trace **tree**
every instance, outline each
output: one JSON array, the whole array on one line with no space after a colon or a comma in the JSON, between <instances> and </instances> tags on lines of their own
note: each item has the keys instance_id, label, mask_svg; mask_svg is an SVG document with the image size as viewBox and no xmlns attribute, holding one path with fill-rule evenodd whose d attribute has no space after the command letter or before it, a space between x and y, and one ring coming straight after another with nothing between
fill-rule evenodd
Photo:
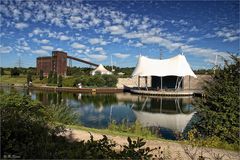
<instances>
[{"instance_id":1,"label":"tree","mask_svg":"<svg viewBox=\"0 0 240 160\"><path fill-rule=\"evenodd\" d=\"M0 70L0 76L3 76L4 74L4 68L1 67Z\"/></svg>"},{"instance_id":2,"label":"tree","mask_svg":"<svg viewBox=\"0 0 240 160\"><path fill-rule=\"evenodd\" d=\"M57 74L58 73L54 72L53 79L52 83L55 84L57 84Z\"/></svg>"},{"instance_id":3,"label":"tree","mask_svg":"<svg viewBox=\"0 0 240 160\"><path fill-rule=\"evenodd\" d=\"M18 70L15 66L14 68L11 69L11 76L19 76L20 74L19 68Z\"/></svg>"},{"instance_id":4,"label":"tree","mask_svg":"<svg viewBox=\"0 0 240 160\"><path fill-rule=\"evenodd\" d=\"M43 80L44 76L43 75L43 70L40 70L39 75L39 79L42 80Z\"/></svg>"},{"instance_id":5,"label":"tree","mask_svg":"<svg viewBox=\"0 0 240 160\"><path fill-rule=\"evenodd\" d=\"M200 120L197 125L197 129L198 128L202 135L209 136L216 136L229 143L234 143L239 144L240 142L239 135L240 131L239 124L240 126L239 117L239 108L240 100L239 95L240 91L239 87L240 77L239 79L240 71L240 59L234 55L230 55L232 60L231 63L225 61L225 65L223 69L219 68L216 71L214 75L212 75L213 80L208 82L204 88L204 93L205 97L199 100L196 104L200 110L198 114L199 114Z\"/></svg>"},{"instance_id":6,"label":"tree","mask_svg":"<svg viewBox=\"0 0 240 160\"><path fill-rule=\"evenodd\" d=\"M27 83L29 86L30 82L32 82L32 77L31 73L28 73L27 76Z\"/></svg>"},{"instance_id":7,"label":"tree","mask_svg":"<svg viewBox=\"0 0 240 160\"><path fill-rule=\"evenodd\" d=\"M61 75L59 75L58 80L58 87L62 87L62 81L63 79Z\"/></svg>"},{"instance_id":8,"label":"tree","mask_svg":"<svg viewBox=\"0 0 240 160\"><path fill-rule=\"evenodd\" d=\"M51 70L48 75L48 83L52 83L53 79L53 72Z\"/></svg>"}]
</instances>

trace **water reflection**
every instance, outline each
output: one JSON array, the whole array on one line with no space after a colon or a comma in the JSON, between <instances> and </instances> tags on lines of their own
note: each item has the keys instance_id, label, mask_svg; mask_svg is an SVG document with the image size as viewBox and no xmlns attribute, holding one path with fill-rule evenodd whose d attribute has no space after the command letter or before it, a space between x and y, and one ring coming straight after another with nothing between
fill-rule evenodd
<instances>
[{"instance_id":1,"label":"water reflection","mask_svg":"<svg viewBox=\"0 0 240 160\"><path fill-rule=\"evenodd\" d=\"M132 95L128 93L108 94L94 94L96 95L88 94L65 93L47 92L43 92L31 90L19 89L1 88L1 92L8 92L11 90L15 90L12 92L18 92L22 94L26 94L31 95L32 99L36 99L40 101L45 105L52 104L62 104L70 106L74 108L76 112L80 112L80 118L79 120L82 125L89 127L100 128L104 128L108 127L109 123L114 120L118 124L122 123L123 121L127 121L129 123L133 123L138 120L142 125L142 126L147 127L152 130L152 132L156 133L166 138L171 139L176 139L176 135L183 132L195 113L194 108L191 104L193 100L191 97L183 98L176 97L174 98L158 97L142 96L136 95Z\"/></svg>"}]
</instances>

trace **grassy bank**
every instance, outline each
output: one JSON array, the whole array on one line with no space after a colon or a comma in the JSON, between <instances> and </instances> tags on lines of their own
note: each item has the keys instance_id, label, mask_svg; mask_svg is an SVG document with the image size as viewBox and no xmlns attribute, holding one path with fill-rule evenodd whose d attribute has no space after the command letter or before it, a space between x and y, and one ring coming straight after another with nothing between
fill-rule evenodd
<instances>
[{"instance_id":1,"label":"grassy bank","mask_svg":"<svg viewBox=\"0 0 240 160\"><path fill-rule=\"evenodd\" d=\"M222 149L232 151L239 151L239 147L235 145L231 144L229 144L220 140L219 138L215 137L213 137L205 139L197 139L192 137L188 137L191 139L187 140L169 140L158 137L156 135L150 134L143 134L140 132L136 133L130 132L125 132L118 130L111 130L110 128L104 129L102 129L90 128L79 125L66 125L66 128L74 129L79 130L96 133L104 135L119 136L125 137L138 138L138 137L143 138L146 140L154 140L166 142L178 143L182 145L188 144L187 145L198 147L200 148L204 147L218 149Z\"/></svg>"},{"instance_id":2,"label":"grassy bank","mask_svg":"<svg viewBox=\"0 0 240 160\"><path fill-rule=\"evenodd\" d=\"M15 76L13 77L9 75L2 75L4 76L0 76L0 82L1 84L12 85L10 84L20 85L22 86L26 84L27 82L27 75L26 75ZM34 76L32 77L33 83L34 85L38 85L47 84L47 78L42 79L44 80L39 80L39 78Z\"/></svg>"},{"instance_id":3,"label":"grassy bank","mask_svg":"<svg viewBox=\"0 0 240 160\"><path fill-rule=\"evenodd\" d=\"M158 136L152 135L144 135L140 133L136 133L126 132L113 130L106 128L108 129L100 129L90 128L78 125L66 125L67 128L75 129L80 130L91 132L102 134L115 136L119 136L135 138L139 137L142 138L149 140L157 140L168 141L172 141L170 140L163 139L156 137Z\"/></svg>"}]
</instances>

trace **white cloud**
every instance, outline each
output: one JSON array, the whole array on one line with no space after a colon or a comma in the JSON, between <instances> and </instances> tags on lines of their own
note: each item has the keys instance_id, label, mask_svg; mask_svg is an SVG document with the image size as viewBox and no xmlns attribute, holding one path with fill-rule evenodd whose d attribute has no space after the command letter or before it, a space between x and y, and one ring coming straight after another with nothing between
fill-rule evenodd
<instances>
[{"instance_id":1,"label":"white cloud","mask_svg":"<svg viewBox=\"0 0 240 160\"><path fill-rule=\"evenodd\" d=\"M71 43L71 47L77 49L82 49L86 48L86 46L82 44L75 42L72 44Z\"/></svg>"},{"instance_id":2,"label":"white cloud","mask_svg":"<svg viewBox=\"0 0 240 160\"><path fill-rule=\"evenodd\" d=\"M0 45L0 53L9 53L13 50L12 49L10 46L4 46Z\"/></svg>"},{"instance_id":3,"label":"white cloud","mask_svg":"<svg viewBox=\"0 0 240 160\"><path fill-rule=\"evenodd\" d=\"M27 11L24 11L23 15L24 19L24 21L27 21L31 16L31 12Z\"/></svg>"},{"instance_id":4,"label":"white cloud","mask_svg":"<svg viewBox=\"0 0 240 160\"><path fill-rule=\"evenodd\" d=\"M33 38L33 41L39 43L45 44L49 43L49 40L45 39L40 40L36 38Z\"/></svg>"},{"instance_id":5,"label":"white cloud","mask_svg":"<svg viewBox=\"0 0 240 160\"><path fill-rule=\"evenodd\" d=\"M120 43L121 41L122 40L117 37L116 37L114 38L113 38L112 42Z\"/></svg>"},{"instance_id":6,"label":"white cloud","mask_svg":"<svg viewBox=\"0 0 240 160\"><path fill-rule=\"evenodd\" d=\"M89 38L89 43L93 45L97 44L101 45L105 45L108 43L101 38L91 38L90 40Z\"/></svg>"},{"instance_id":7,"label":"white cloud","mask_svg":"<svg viewBox=\"0 0 240 160\"><path fill-rule=\"evenodd\" d=\"M196 41L201 39L200 38L192 37L188 38L187 40L188 44L190 42Z\"/></svg>"},{"instance_id":8,"label":"white cloud","mask_svg":"<svg viewBox=\"0 0 240 160\"><path fill-rule=\"evenodd\" d=\"M56 51L63 51L63 49L61 48L57 48Z\"/></svg>"},{"instance_id":9,"label":"white cloud","mask_svg":"<svg viewBox=\"0 0 240 160\"><path fill-rule=\"evenodd\" d=\"M56 17L52 19L51 18L51 23L57 25L55 26L63 27L64 26L61 19L57 17Z\"/></svg>"},{"instance_id":10,"label":"white cloud","mask_svg":"<svg viewBox=\"0 0 240 160\"><path fill-rule=\"evenodd\" d=\"M109 26L105 28L106 31L111 33L113 35L117 35L126 33L126 30L123 26L119 25L114 25L116 26Z\"/></svg>"},{"instance_id":11,"label":"white cloud","mask_svg":"<svg viewBox=\"0 0 240 160\"><path fill-rule=\"evenodd\" d=\"M133 44L133 46L138 47L142 47L144 45L142 43L138 42L135 44Z\"/></svg>"},{"instance_id":12,"label":"white cloud","mask_svg":"<svg viewBox=\"0 0 240 160\"><path fill-rule=\"evenodd\" d=\"M221 29L215 33L216 36L222 38L223 38L223 42L232 42L238 40L239 38L240 29L235 30L226 28L227 27L225 27Z\"/></svg>"},{"instance_id":13,"label":"white cloud","mask_svg":"<svg viewBox=\"0 0 240 160\"><path fill-rule=\"evenodd\" d=\"M103 52L105 50L101 47L97 47L96 49L95 47L95 51L99 52Z\"/></svg>"},{"instance_id":14,"label":"white cloud","mask_svg":"<svg viewBox=\"0 0 240 160\"><path fill-rule=\"evenodd\" d=\"M188 25L188 21L187 23L186 21L182 19L178 22L182 25Z\"/></svg>"},{"instance_id":15,"label":"white cloud","mask_svg":"<svg viewBox=\"0 0 240 160\"><path fill-rule=\"evenodd\" d=\"M71 16L70 19L71 22L75 23L79 22L82 18L78 16Z\"/></svg>"},{"instance_id":16,"label":"white cloud","mask_svg":"<svg viewBox=\"0 0 240 160\"><path fill-rule=\"evenodd\" d=\"M45 50L39 49L41 50L33 50L32 53L40 55L45 55L49 54L49 52Z\"/></svg>"},{"instance_id":17,"label":"white cloud","mask_svg":"<svg viewBox=\"0 0 240 160\"><path fill-rule=\"evenodd\" d=\"M52 51L54 50L54 47L50 46L41 46L41 48L45 50Z\"/></svg>"},{"instance_id":18,"label":"white cloud","mask_svg":"<svg viewBox=\"0 0 240 160\"><path fill-rule=\"evenodd\" d=\"M193 32L198 32L200 30L195 26L194 26L188 31Z\"/></svg>"},{"instance_id":19,"label":"white cloud","mask_svg":"<svg viewBox=\"0 0 240 160\"><path fill-rule=\"evenodd\" d=\"M102 61L106 59L107 59L107 55L101 54L88 54L87 56L90 58L92 58L96 60L97 61Z\"/></svg>"},{"instance_id":20,"label":"white cloud","mask_svg":"<svg viewBox=\"0 0 240 160\"><path fill-rule=\"evenodd\" d=\"M15 28L19 29L23 29L28 27L29 25L26 23L16 23L15 26Z\"/></svg>"},{"instance_id":21,"label":"white cloud","mask_svg":"<svg viewBox=\"0 0 240 160\"><path fill-rule=\"evenodd\" d=\"M20 48L26 51L27 51L31 50L31 48L27 46L24 46Z\"/></svg>"},{"instance_id":22,"label":"white cloud","mask_svg":"<svg viewBox=\"0 0 240 160\"><path fill-rule=\"evenodd\" d=\"M70 38L70 37L63 35L62 35L58 38L63 41L71 39Z\"/></svg>"},{"instance_id":23,"label":"white cloud","mask_svg":"<svg viewBox=\"0 0 240 160\"><path fill-rule=\"evenodd\" d=\"M130 55L130 54L116 53L112 55L117 56L115 57L123 59L129 57Z\"/></svg>"}]
</instances>

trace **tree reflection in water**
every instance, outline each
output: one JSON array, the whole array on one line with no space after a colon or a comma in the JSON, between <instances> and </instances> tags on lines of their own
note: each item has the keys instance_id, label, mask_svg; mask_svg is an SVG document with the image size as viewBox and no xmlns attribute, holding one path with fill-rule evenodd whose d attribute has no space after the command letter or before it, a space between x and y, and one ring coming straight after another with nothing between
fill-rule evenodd
<instances>
[{"instance_id":1,"label":"tree reflection in water","mask_svg":"<svg viewBox=\"0 0 240 160\"><path fill-rule=\"evenodd\" d=\"M192 105L193 98L191 97L184 98L180 97L157 97L134 95L128 93L106 94L92 94L70 93L48 92L35 91L33 90L29 91L16 89L12 92L18 92L22 94L29 94L32 98L41 101L44 105L53 104L58 104L67 105L75 109L75 111L80 113L80 123L85 126L89 127L100 128L104 128L108 127L109 123L114 120L117 124L121 124L125 120L130 124L139 121L143 127L149 128L152 132L162 136L168 139L176 139L176 135L187 132L190 124L189 121L193 121L197 118L192 118L195 113L194 108ZM1 92L6 92L6 89L1 89Z\"/></svg>"}]
</instances>

